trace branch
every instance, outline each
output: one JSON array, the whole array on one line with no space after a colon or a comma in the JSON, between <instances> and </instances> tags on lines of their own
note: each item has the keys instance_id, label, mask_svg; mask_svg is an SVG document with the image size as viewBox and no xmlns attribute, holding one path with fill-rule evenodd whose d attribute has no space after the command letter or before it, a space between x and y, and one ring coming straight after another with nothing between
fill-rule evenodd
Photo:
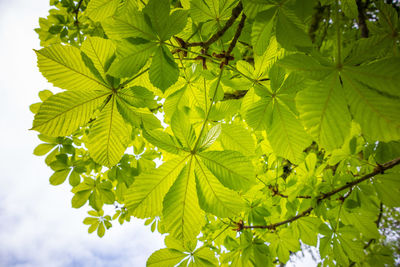
<instances>
[{"instance_id":1,"label":"branch","mask_svg":"<svg viewBox=\"0 0 400 267\"><path fill-rule=\"evenodd\" d=\"M199 42L187 43L187 47L198 46L200 46L206 49L213 43L215 42L224 35L224 34L233 24L242 11L243 7L241 2L239 2L239 3L236 7L232 9L232 14L231 16L222 29L215 33L208 41L204 42Z\"/></svg>"},{"instance_id":2,"label":"branch","mask_svg":"<svg viewBox=\"0 0 400 267\"><path fill-rule=\"evenodd\" d=\"M356 2L358 10L358 23L362 38L368 38L369 34L369 31L366 22L366 18L365 9L367 8L368 2L364 5L362 0L356 0Z\"/></svg>"},{"instance_id":3,"label":"branch","mask_svg":"<svg viewBox=\"0 0 400 267\"><path fill-rule=\"evenodd\" d=\"M77 6L75 12L74 10L75 16L75 24L79 24L78 16L80 7L81 7L83 0L80 0Z\"/></svg>"},{"instance_id":4,"label":"branch","mask_svg":"<svg viewBox=\"0 0 400 267\"><path fill-rule=\"evenodd\" d=\"M378 174L382 174L385 171L392 168L400 163L400 157L388 162L387 162L382 165L378 164L376 168L372 172L367 174L356 180L334 190L328 193L322 194L316 199L318 203L325 199L330 197L337 193L349 188L351 188L356 185ZM242 224L237 228L246 229L252 229L256 228L263 229L275 229L276 227L290 223L305 216L309 215L314 208L310 206L308 209L297 215L286 220L277 223L266 225L250 225L246 226Z\"/></svg>"}]
</instances>

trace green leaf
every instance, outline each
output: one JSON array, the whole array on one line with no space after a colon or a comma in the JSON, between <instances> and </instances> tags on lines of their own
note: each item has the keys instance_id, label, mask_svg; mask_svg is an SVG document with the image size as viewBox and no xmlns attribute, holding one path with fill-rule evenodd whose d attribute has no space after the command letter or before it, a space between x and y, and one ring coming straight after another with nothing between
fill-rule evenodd
<instances>
[{"instance_id":1,"label":"green leaf","mask_svg":"<svg viewBox=\"0 0 400 267\"><path fill-rule=\"evenodd\" d=\"M254 52L258 55L262 55L268 47L272 32L275 20L276 8L271 8L259 13L255 19L252 27L251 40L253 46Z\"/></svg>"},{"instance_id":2,"label":"green leaf","mask_svg":"<svg viewBox=\"0 0 400 267\"><path fill-rule=\"evenodd\" d=\"M117 48L117 59L113 62L107 73L116 77L130 77L140 71L146 63L155 50L156 48L156 44L151 42L140 42L129 40L123 40L118 43Z\"/></svg>"},{"instance_id":3,"label":"green leaf","mask_svg":"<svg viewBox=\"0 0 400 267\"><path fill-rule=\"evenodd\" d=\"M216 125L210 129L204 137L203 136L200 142L199 141L198 150L201 151L202 151L206 149L212 145L218 138L221 132L221 124L218 124ZM195 148L196 150L198 149L196 148Z\"/></svg>"},{"instance_id":4,"label":"green leaf","mask_svg":"<svg viewBox=\"0 0 400 267\"><path fill-rule=\"evenodd\" d=\"M372 63L355 67L349 66L345 66L344 68L346 72L349 76L368 87L373 88L380 94L391 98L392 96L398 100L400 99L400 91L398 87L400 83L400 58L387 58L372 62Z\"/></svg>"},{"instance_id":5,"label":"green leaf","mask_svg":"<svg viewBox=\"0 0 400 267\"><path fill-rule=\"evenodd\" d=\"M146 266L151 267L151 266L158 267L158 266L173 267L188 255L184 253L175 249L164 248L156 251L149 257L146 263Z\"/></svg>"},{"instance_id":6,"label":"green leaf","mask_svg":"<svg viewBox=\"0 0 400 267\"><path fill-rule=\"evenodd\" d=\"M154 94L145 88L140 86L132 86L134 87L130 87L119 89L117 95L120 97L126 102L130 105L131 105L138 108L142 108L149 107L149 108L156 107L157 105L156 101L154 99Z\"/></svg>"},{"instance_id":7,"label":"green leaf","mask_svg":"<svg viewBox=\"0 0 400 267\"><path fill-rule=\"evenodd\" d=\"M198 23L200 22L204 22L212 20L225 20L229 18L231 14L231 9L234 2L233 0L211 0L206 2L202 0L194 0L190 2L190 13L191 17L194 21Z\"/></svg>"},{"instance_id":8,"label":"green leaf","mask_svg":"<svg viewBox=\"0 0 400 267\"><path fill-rule=\"evenodd\" d=\"M115 97L112 97L110 101L106 105L99 116L95 121L90 131L87 145L91 156L96 162L108 167L111 167L118 163L125 151L129 141L131 132L129 126L124 121L116 106Z\"/></svg>"},{"instance_id":9,"label":"green leaf","mask_svg":"<svg viewBox=\"0 0 400 267\"><path fill-rule=\"evenodd\" d=\"M296 106L299 111L301 119L306 129L319 145L329 151L341 147L350 130L351 117L347 107L346 99L343 97L345 93L341 85L338 77L336 73L333 73L322 81L318 82L309 83L306 88L298 93L296 99Z\"/></svg>"},{"instance_id":10,"label":"green leaf","mask_svg":"<svg viewBox=\"0 0 400 267\"><path fill-rule=\"evenodd\" d=\"M223 186L219 181L196 157L196 165L195 169L197 193L199 200L200 207L205 211L213 214L216 216L224 218L232 216L237 216L244 207L244 203L238 193Z\"/></svg>"},{"instance_id":11,"label":"green leaf","mask_svg":"<svg viewBox=\"0 0 400 267\"><path fill-rule=\"evenodd\" d=\"M35 50L38 60L38 66L44 77L46 77L49 82L53 83L54 86L69 90L79 90L83 91L94 90L107 90L108 86L96 78L85 65L81 57L80 51L77 47L58 45L52 45L52 46L44 48L40 50Z\"/></svg>"},{"instance_id":12,"label":"green leaf","mask_svg":"<svg viewBox=\"0 0 400 267\"><path fill-rule=\"evenodd\" d=\"M277 17L276 32L276 37L277 41L281 44L283 48L290 50L296 50L302 47L311 47L312 43L309 37L302 28L303 28L302 23L297 17L293 10L286 8L281 8L279 12Z\"/></svg>"},{"instance_id":13,"label":"green leaf","mask_svg":"<svg viewBox=\"0 0 400 267\"><path fill-rule=\"evenodd\" d=\"M195 239L199 233L204 221L203 214L199 206L198 201L195 184L195 179L193 171L193 158L191 158L188 164L184 167L176 180L169 190L164 199L163 204L163 218L167 231L175 238L181 241L183 244L189 240Z\"/></svg>"},{"instance_id":14,"label":"green leaf","mask_svg":"<svg viewBox=\"0 0 400 267\"><path fill-rule=\"evenodd\" d=\"M33 154L38 156L42 156L46 154L56 146L55 144L40 144L34 149Z\"/></svg>"},{"instance_id":15,"label":"green leaf","mask_svg":"<svg viewBox=\"0 0 400 267\"><path fill-rule=\"evenodd\" d=\"M175 154L179 154L183 152L184 152L183 148L178 144L172 136L165 132L158 130L146 131L148 130L143 129L143 134L144 138L151 143L159 148L171 153Z\"/></svg>"},{"instance_id":16,"label":"green leaf","mask_svg":"<svg viewBox=\"0 0 400 267\"><path fill-rule=\"evenodd\" d=\"M147 40L156 40L157 38L151 27L147 22L144 14L133 7L128 7L118 14L102 22L102 25L108 37L112 39L122 39L132 37L136 37L143 38Z\"/></svg>"},{"instance_id":17,"label":"green leaf","mask_svg":"<svg viewBox=\"0 0 400 267\"><path fill-rule=\"evenodd\" d=\"M273 103L270 98L262 98L262 99L250 105L250 106L245 114L245 119L248 125L254 129L255 130L264 130L270 127L272 120Z\"/></svg>"},{"instance_id":18,"label":"green leaf","mask_svg":"<svg viewBox=\"0 0 400 267\"><path fill-rule=\"evenodd\" d=\"M120 1L118 0L93 0L91 1L90 1L87 7L86 11L89 18L95 21L101 21L108 17L112 16L115 12L116 11Z\"/></svg>"},{"instance_id":19,"label":"green leaf","mask_svg":"<svg viewBox=\"0 0 400 267\"><path fill-rule=\"evenodd\" d=\"M114 59L116 47L111 40L104 39L97 37L88 37L82 44L81 51L85 53L92 61L97 71L99 71L103 78L106 78L106 74L108 69L110 65Z\"/></svg>"},{"instance_id":20,"label":"green leaf","mask_svg":"<svg viewBox=\"0 0 400 267\"><path fill-rule=\"evenodd\" d=\"M143 10L144 13L149 17L151 21L151 25L155 32L157 32L160 37L161 40L166 40L167 35L166 37L165 31L168 27L169 16L170 10L170 1L168 0L150 0Z\"/></svg>"},{"instance_id":21,"label":"green leaf","mask_svg":"<svg viewBox=\"0 0 400 267\"><path fill-rule=\"evenodd\" d=\"M162 209L162 201L184 166L183 163L188 159L179 157L170 160L163 164L152 172L150 173L143 173L136 177L135 180L126 193L125 198L126 205L129 211L135 216L139 218L144 218L161 215Z\"/></svg>"},{"instance_id":22,"label":"green leaf","mask_svg":"<svg viewBox=\"0 0 400 267\"><path fill-rule=\"evenodd\" d=\"M222 124L220 139L219 139L224 149L229 150L235 150L241 152L243 155L248 156L253 155L255 150L254 140L249 131L243 124L238 124L235 123L231 124Z\"/></svg>"},{"instance_id":23,"label":"green leaf","mask_svg":"<svg viewBox=\"0 0 400 267\"><path fill-rule=\"evenodd\" d=\"M195 140L196 142L196 137L195 132L188 118L183 112L177 111L176 111L172 117L171 120L171 128L175 136L184 148L188 149L189 151L192 150Z\"/></svg>"},{"instance_id":24,"label":"green leaf","mask_svg":"<svg viewBox=\"0 0 400 267\"><path fill-rule=\"evenodd\" d=\"M162 128L160 121L156 118L154 114L147 109L143 108L136 108L128 104L124 99L120 98L117 99L117 104L118 110L123 117L125 121L136 127L141 127L142 125L147 129L151 130L153 129Z\"/></svg>"},{"instance_id":25,"label":"green leaf","mask_svg":"<svg viewBox=\"0 0 400 267\"><path fill-rule=\"evenodd\" d=\"M300 161L303 150L311 144L311 140L309 136L305 131L303 127L299 121L291 111L285 106L277 102L274 107L273 118L271 126L267 132L267 137L275 153L279 156L289 159L291 162L296 163Z\"/></svg>"},{"instance_id":26,"label":"green leaf","mask_svg":"<svg viewBox=\"0 0 400 267\"><path fill-rule=\"evenodd\" d=\"M376 92L374 89L367 85L359 82L353 78L353 73L344 70L341 75L348 102L350 106L350 110L356 122L360 124L363 133L368 137L374 140L385 141L398 140L400 137L400 107L397 99L389 98Z\"/></svg>"},{"instance_id":27,"label":"green leaf","mask_svg":"<svg viewBox=\"0 0 400 267\"><path fill-rule=\"evenodd\" d=\"M103 237L105 233L105 227L103 222L100 222L97 230L97 234L99 237Z\"/></svg>"},{"instance_id":28,"label":"green leaf","mask_svg":"<svg viewBox=\"0 0 400 267\"><path fill-rule=\"evenodd\" d=\"M48 98L40 107L39 111L35 116L32 129L50 136L63 136L71 134L81 126L85 125L90 119L95 111L110 93L111 92L77 91L68 91L59 93Z\"/></svg>"},{"instance_id":29,"label":"green leaf","mask_svg":"<svg viewBox=\"0 0 400 267\"><path fill-rule=\"evenodd\" d=\"M303 242L308 245L312 246L316 246L317 245L318 235L318 228L321 223L322 223L320 219L315 217L305 217L298 220L297 220L295 224L296 224L299 231L299 234L302 241Z\"/></svg>"},{"instance_id":30,"label":"green leaf","mask_svg":"<svg viewBox=\"0 0 400 267\"><path fill-rule=\"evenodd\" d=\"M343 11L347 17L352 19L356 19L358 15L358 10L357 6L356 1L350 0L344 0L342 1L341 2L341 6L343 10Z\"/></svg>"},{"instance_id":31,"label":"green leaf","mask_svg":"<svg viewBox=\"0 0 400 267\"><path fill-rule=\"evenodd\" d=\"M59 185L63 183L64 182L71 171L71 169L67 168L69 169L65 169L54 172L54 173L50 178L50 184L55 185Z\"/></svg>"},{"instance_id":32,"label":"green leaf","mask_svg":"<svg viewBox=\"0 0 400 267\"><path fill-rule=\"evenodd\" d=\"M157 48L153 56L152 61L149 72L149 77L152 84L164 92L172 85L178 80L179 70L178 66L175 62L171 53L166 46L162 45Z\"/></svg>"},{"instance_id":33,"label":"green leaf","mask_svg":"<svg viewBox=\"0 0 400 267\"><path fill-rule=\"evenodd\" d=\"M231 189L239 191L241 190L244 191L248 190L255 182L255 178L253 168L251 161L240 153L236 151L230 151L226 150L224 151L216 151L202 152L198 154L204 164L216 177L223 185Z\"/></svg>"},{"instance_id":34,"label":"green leaf","mask_svg":"<svg viewBox=\"0 0 400 267\"><path fill-rule=\"evenodd\" d=\"M334 69L331 67L323 66L314 58L310 56L302 54L292 54L287 56L286 56L278 61L277 64L282 67L292 72L300 73L300 74L312 79L320 80L330 74Z\"/></svg>"},{"instance_id":35,"label":"green leaf","mask_svg":"<svg viewBox=\"0 0 400 267\"><path fill-rule=\"evenodd\" d=\"M393 207L400 207L400 182L398 169L398 167L396 172L384 173L386 174L376 176L376 181L374 184L375 187L379 197L386 206Z\"/></svg>"},{"instance_id":36,"label":"green leaf","mask_svg":"<svg viewBox=\"0 0 400 267\"><path fill-rule=\"evenodd\" d=\"M163 25L162 34L162 40L168 40L171 36L176 35L182 31L185 27L187 23L188 11L186 10L175 10L169 17L169 18L166 25Z\"/></svg>"},{"instance_id":37,"label":"green leaf","mask_svg":"<svg viewBox=\"0 0 400 267\"><path fill-rule=\"evenodd\" d=\"M90 195L92 192L92 190L84 190L76 193L75 194L71 201L73 209L74 208L79 208L83 206L88 200Z\"/></svg>"}]
</instances>

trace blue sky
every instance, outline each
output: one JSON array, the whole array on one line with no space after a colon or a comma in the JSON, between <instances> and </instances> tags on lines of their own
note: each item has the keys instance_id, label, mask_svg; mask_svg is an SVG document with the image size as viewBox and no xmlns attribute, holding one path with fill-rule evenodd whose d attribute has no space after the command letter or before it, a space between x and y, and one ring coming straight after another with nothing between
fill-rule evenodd
<instances>
[{"instance_id":1,"label":"blue sky","mask_svg":"<svg viewBox=\"0 0 400 267\"><path fill-rule=\"evenodd\" d=\"M39 49L39 41L33 29L38 27L38 18L46 16L49 8L48 1L15 0L11 1L0 0L0 126L0 262L0 266L50 266L54 267L79 266L145 266L145 262L152 252L163 247L163 240L161 236L150 231L149 227L143 226L143 221L135 220L121 226L115 220L111 230L101 239L94 234L87 234L87 226L82 224L88 210L87 206L78 210L72 208L70 202L72 195L68 184L55 187L50 185L48 179L52 172L45 164L42 157L37 157L32 154L34 147L39 144L36 132L28 131L32 124L33 116L29 110L29 104L40 101L37 95L40 90L53 88L41 75L36 66L36 58L32 48ZM303 264L298 260L290 265L297 266L312 266L314 262L309 257Z\"/></svg>"}]
</instances>

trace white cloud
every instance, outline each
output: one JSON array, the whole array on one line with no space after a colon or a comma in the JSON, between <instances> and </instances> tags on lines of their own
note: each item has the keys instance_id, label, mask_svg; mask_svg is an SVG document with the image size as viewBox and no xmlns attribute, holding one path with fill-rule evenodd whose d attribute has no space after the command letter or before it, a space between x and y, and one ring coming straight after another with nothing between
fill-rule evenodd
<instances>
[{"instance_id":1,"label":"white cloud","mask_svg":"<svg viewBox=\"0 0 400 267\"><path fill-rule=\"evenodd\" d=\"M29 110L29 105L39 100L37 94L41 89L52 88L40 74L36 66L36 58L32 48L39 48L39 41L33 29L38 26L38 17L48 15L48 1L0 1L0 126L0 266L144 266L147 259L153 251L164 246L161 236L152 233L148 227L144 227L142 221L131 222L120 226L115 220L112 227L101 240L94 234L87 234L87 226L82 224L83 218L87 216L85 208L78 210L71 208L70 202L72 194L68 185L56 187L50 185L48 181L51 171L44 163L42 158L38 158L31 153L39 142L35 132L29 132L33 117Z\"/></svg>"}]
</instances>

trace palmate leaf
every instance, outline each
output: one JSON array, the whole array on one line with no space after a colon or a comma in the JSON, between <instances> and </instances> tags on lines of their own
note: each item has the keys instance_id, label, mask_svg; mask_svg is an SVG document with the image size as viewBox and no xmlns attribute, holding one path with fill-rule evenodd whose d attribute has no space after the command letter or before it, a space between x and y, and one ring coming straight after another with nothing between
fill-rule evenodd
<instances>
[{"instance_id":1,"label":"palmate leaf","mask_svg":"<svg viewBox=\"0 0 400 267\"><path fill-rule=\"evenodd\" d=\"M41 104L39 111L35 116L33 124L32 130L36 130L44 134L51 136L65 136L71 134L81 126L85 125L90 119L95 111L112 91L65 91L51 96Z\"/></svg>"},{"instance_id":2,"label":"palmate leaf","mask_svg":"<svg viewBox=\"0 0 400 267\"><path fill-rule=\"evenodd\" d=\"M334 71L334 68L329 66L324 66L319 63L316 59L310 56L302 54L292 54L287 56L286 56L278 61L277 64L282 67L290 71L294 71L303 75L308 78L319 80L327 76Z\"/></svg>"},{"instance_id":3,"label":"palmate leaf","mask_svg":"<svg viewBox=\"0 0 400 267\"><path fill-rule=\"evenodd\" d=\"M92 20L97 21L101 21L108 17L109 17L114 14L117 9L118 6L120 1L118 0L93 0L89 2L89 3L86 10L87 14Z\"/></svg>"},{"instance_id":4,"label":"palmate leaf","mask_svg":"<svg viewBox=\"0 0 400 267\"><path fill-rule=\"evenodd\" d=\"M176 111L172 117L171 120L171 128L174 134L177 139L181 144L181 145L189 151L193 149L194 143L196 141L196 137L195 132L189 120L188 116L182 112L180 111Z\"/></svg>"},{"instance_id":5,"label":"palmate leaf","mask_svg":"<svg viewBox=\"0 0 400 267\"><path fill-rule=\"evenodd\" d=\"M267 131L267 137L275 153L279 156L289 159L291 162L296 163L300 160L302 152L305 148L311 144L311 139L304 129L300 122L293 113L289 110L287 106L281 103L277 102L274 106L273 117L273 121L270 128Z\"/></svg>"},{"instance_id":6,"label":"palmate leaf","mask_svg":"<svg viewBox=\"0 0 400 267\"><path fill-rule=\"evenodd\" d=\"M151 27L145 19L145 15L141 12L140 12L133 6L122 10L123 11L106 20L101 23L108 37L112 39L120 40L126 38L132 37L136 37L143 38L147 40L156 40L157 38L154 32Z\"/></svg>"},{"instance_id":7,"label":"palmate leaf","mask_svg":"<svg viewBox=\"0 0 400 267\"><path fill-rule=\"evenodd\" d=\"M90 130L87 145L91 156L96 162L108 167L111 167L118 163L125 151L130 139L131 131L129 125L125 124L123 119L117 108L115 96L112 96L95 121Z\"/></svg>"},{"instance_id":8,"label":"palmate leaf","mask_svg":"<svg viewBox=\"0 0 400 267\"><path fill-rule=\"evenodd\" d=\"M256 18L253 24L251 35L251 40L254 50L257 55L262 55L267 48L271 37L274 24L275 16L276 12L276 8L271 8L259 13Z\"/></svg>"},{"instance_id":9,"label":"palmate leaf","mask_svg":"<svg viewBox=\"0 0 400 267\"><path fill-rule=\"evenodd\" d=\"M343 69L341 76L346 94L347 99L350 109L355 121L359 123L362 129L362 132L368 137L374 140L385 141L397 140L400 139L400 111L399 100L396 98L390 98L378 93L375 89L365 84L361 83L352 77L353 73Z\"/></svg>"},{"instance_id":10,"label":"palmate leaf","mask_svg":"<svg viewBox=\"0 0 400 267\"><path fill-rule=\"evenodd\" d=\"M281 44L283 48L290 50L296 50L296 48L307 47L311 47L311 40L302 28L303 28L301 21L297 17L294 11L285 7L280 9L277 17L276 30L276 37L277 41Z\"/></svg>"},{"instance_id":11,"label":"palmate leaf","mask_svg":"<svg viewBox=\"0 0 400 267\"><path fill-rule=\"evenodd\" d=\"M96 69L102 76L105 80L107 71L114 58L115 50L116 50L115 46L111 40L101 38L97 37L87 37L85 41L84 41L82 45L81 50L83 52L92 60L93 64Z\"/></svg>"},{"instance_id":12,"label":"palmate leaf","mask_svg":"<svg viewBox=\"0 0 400 267\"><path fill-rule=\"evenodd\" d=\"M199 200L200 207L205 211L213 214L217 216L222 218L232 216L237 216L244 207L244 203L240 197L238 193L223 186L220 182L196 157L196 165L195 169L196 181L197 193Z\"/></svg>"},{"instance_id":13,"label":"palmate leaf","mask_svg":"<svg viewBox=\"0 0 400 267\"><path fill-rule=\"evenodd\" d=\"M238 124L232 123L234 124L222 124L221 134L219 140L224 148L228 150L236 150L242 153L243 155L248 156L253 155L255 150L255 146L253 138L250 134L250 132L245 128L243 124Z\"/></svg>"},{"instance_id":14,"label":"palmate leaf","mask_svg":"<svg viewBox=\"0 0 400 267\"><path fill-rule=\"evenodd\" d=\"M153 113L146 108L137 108L129 104L129 102L124 99L123 95L118 95L117 100L117 107L124 120L129 123L135 127L141 127L142 125L147 129L152 130L150 129L162 128L160 121L155 117Z\"/></svg>"},{"instance_id":15,"label":"palmate leaf","mask_svg":"<svg viewBox=\"0 0 400 267\"><path fill-rule=\"evenodd\" d=\"M174 137L165 132L158 130L147 131L146 129L143 129L143 134L144 138L152 144L158 147L159 148L171 153L175 154L179 154L185 151L183 147L180 146L174 138Z\"/></svg>"},{"instance_id":16,"label":"palmate leaf","mask_svg":"<svg viewBox=\"0 0 400 267\"><path fill-rule=\"evenodd\" d=\"M218 179L223 185L231 189L239 191L245 191L253 185L255 181L254 171L250 161L244 156L240 153L236 151L230 151L226 150L224 151L212 151L202 152L198 154L200 159L204 164Z\"/></svg>"},{"instance_id":17,"label":"palmate leaf","mask_svg":"<svg viewBox=\"0 0 400 267\"><path fill-rule=\"evenodd\" d=\"M172 55L166 46L162 45L157 48L153 56L152 61L149 72L149 77L152 84L164 92L169 87L175 83L178 79L179 74L179 70L178 66L174 60Z\"/></svg>"},{"instance_id":18,"label":"palmate leaf","mask_svg":"<svg viewBox=\"0 0 400 267\"><path fill-rule=\"evenodd\" d=\"M128 190L125 196L126 205L129 211L135 216L139 218L144 218L161 215L163 207L162 208L163 199L169 190L184 166L184 163L188 160L188 156L184 158L178 157L168 161L150 173L144 173L135 178L135 180Z\"/></svg>"},{"instance_id":19,"label":"palmate leaf","mask_svg":"<svg viewBox=\"0 0 400 267\"><path fill-rule=\"evenodd\" d=\"M320 146L328 150L340 147L349 133L351 120L350 114L347 107L347 103L345 97L343 97L345 93L340 83L339 78L337 73L333 73L322 81L318 82L310 82L305 89L298 93L296 99L296 105L305 128Z\"/></svg>"},{"instance_id":20,"label":"palmate leaf","mask_svg":"<svg viewBox=\"0 0 400 267\"><path fill-rule=\"evenodd\" d=\"M198 197L197 198L195 179L193 169L194 162L192 157L187 165L182 170L175 182L169 190L164 199L163 204L163 218L167 231L175 238L183 242L194 239L199 233L204 222L203 213L199 206Z\"/></svg>"},{"instance_id":21,"label":"palmate leaf","mask_svg":"<svg viewBox=\"0 0 400 267\"><path fill-rule=\"evenodd\" d=\"M394 96L400 99L400 90L399 86L400 82L400 58L388 58L386 59L379 60L370 64L353 67L351 66L345 66L344 68L346 73L351 77L359 82L367 85L376 89L383 94L387 94L387 97Z\"/></svg>"},{"instance_id":22,"label":"palmate leaf","mask_svg":"<svg viewBox=\"0 0 400 267\"><path fill-rule=\"evenodd\" d=\"M245 114L245 119L248 125L254 129L255 130L266 130L270 125L272 121L272 117L273 103L271 99L272 98L262 98L262 99L250 105L246 113Z\"/></svg>"},{"instance_id":23,"label":"palmate leaf","mask_svg":"<svg viewBox=\"0 0 400 267\"><path fill-rule=\"evenodd\" d=\"M213 20L226 20L230 17L231 13L230 9L234 3L234 0L212 0L207 2L200 0L194 0L190 2L190 13L191 17L194 21L198 23Z\"/></svg>"},{"instance_id":24,"label":"palmate leaf","mask_svg":"<svg viewBox=\"0 0 400 267\"><path fill-rule=\"evenodd\" d=\"M54 84L54 86L69 90L101 90L108 89L108 86L98 79L91 72L85 65L82 59L81 54L79 49L75 47L59 45L57 44L40 50L36 50L38 61L38 66L44 77L46 77L48 81Z\"/></svg>"},{"instance_id":25,"label":"palmate leaf","mask_svg":"<svg viewBox=\"0 0 400 267\"><path fill-rule=\"evenodd\" d=\"M117 59L113 62L108 71L108 73L116 77L129 77L133 75L139 71L146 63L155 50L156 48L156 43L132 39L120 41L117 46Z\"/></svg>"}]
</instances>

